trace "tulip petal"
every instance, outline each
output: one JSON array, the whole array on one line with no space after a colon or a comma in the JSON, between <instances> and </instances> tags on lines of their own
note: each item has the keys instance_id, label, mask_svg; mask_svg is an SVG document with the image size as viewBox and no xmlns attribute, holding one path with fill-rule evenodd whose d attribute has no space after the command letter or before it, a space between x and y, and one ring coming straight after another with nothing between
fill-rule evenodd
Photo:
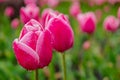
<instances>
[{"instance_id":1,"label":"tulip petal","mask_svg":"<svg viewBox=\"0 0 120 80\"><path fill-rule=\"evenodd\" d=\"M52 56L52 50L51 41L51 37L50 32L46 30L46 31L41 32L41 33L38 39L36 47L36 51L38 54L40 58L39 68L42 68L46 66L51 62Z\"/></svg>"},{"instance_id":2,"label":"tulip petal","mask_svg":"<svg viewBox=\"0 0 120 80\"><path fill-rule=\"evenodd\" d=\"M34 51L36 48L36 43L38 38L38 34L35 33L31 31L29 32L23 36L20 40L20 42L21 42L32 48Z\"/></svg>"},{"instance_id":3,"label":"tulip petal","mask_svg":"<svg viewBox=\"0 0 120 80\"><path fill-rule=\"evenodd\" d=\"M23 27L20 34L19 39L20 39L28 32L26 28L27 27Z\"/></svg>"},{"instance_id":4,"label":"tulip petal","mask_svg":"<svg viewBox=\"0 0 120 80\"><path fill-rule=\"evenodd\" d=\"M13 47L15 54L16 57L18 62L20 65L28 70L32 70L37 69L37 66L39 62L39 57L37 53L32 49L23 43L19 42L18 43L18 39L15 39L13 43Z\"/></svg>"}]
</instances>

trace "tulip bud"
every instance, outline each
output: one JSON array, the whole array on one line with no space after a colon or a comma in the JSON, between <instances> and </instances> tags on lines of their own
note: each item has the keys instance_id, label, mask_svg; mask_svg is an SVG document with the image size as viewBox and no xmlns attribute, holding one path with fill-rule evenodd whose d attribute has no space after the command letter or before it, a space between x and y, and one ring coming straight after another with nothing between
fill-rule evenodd
<instances>
[{"instance_id":1,"label":"tulip bud","mask_svg":"<svg viewBox=\"0 0 120 80\"><path fill-rule=\"evenodd\" d=\"M118 1L116 0L108 0L109 3L113 5L114 4Z\"/></svg>"},{"instance_id":2,"label":"tulip bud","mask_svg":"<svg viewBox=\"0 0 120 80\"><path fill-rule=\"evenodd\" d=\"M59 0L47 0L47 2L48 6L52 7L56 7L59 3Z\"/></svg>"},{"instance_id":3,"label":"tulip bud","mask_svg":"<svg viewBox=\"0 0 120 80\"><path fill-rule=\"evenodd\" d=\"M85 41L83 44L83 48L84 50L88 50L90 47L90 42L89 41Z\"/></svg>"},{"instance_id":4,"label":"tulip bud","mask_svg":"<svg viewBox=\"0 0 120 80\"><path fill-rule=\"evenodd\" d=\"M19 19L16 18L12 20L11 24L12 28L16 29L19 25Z\"/></svg>"},{"instance_id":5,"label":"tulip bud","mask_svg":"<svg viewBox=\"0 0 120 80\"><path fill-rule=\"evenodd\" d=\"M119 25L119 20L113 16L109 16L104 20L104 24L102 25L104 25L104 29L107 31L114 32L118 29Z\"/></svg>"},{"instance_id":6,"label":"tulip bud","mask_svg":"<svg viewBox=\"0 0 120 80\"><path fill-rule=\"evenodd\" d=\"M51 38L50 32L47 30L41 30L41 26L42 27L39 23L39 22L36 21L32 19L33 20L31 20L26 24L25 25L22 30L20 35L19 39L15 39L13 42L13 47L15 55L19 64L23 67L28 70L34 70L40 68L42 68L48 65L50 62L52 58L52 53Z\"/></svg>"},{"instance_id":7,"label":"tulip bud","mask_svg":"<svg viewBox=\"0 0 120 80\"><path fill-rule=\"evenodd\" d=\"M47 4L47 0L38 0L38 3L40 7L41 7Z\"/></svg>"},{"instance_id":8,"label":"tulip bud","mask_svg":"<svg viewBox=\"0 0 120 80\"><path fill-rule=\"evenodd\" d=\"M72 4L70 8L70 13L73 17L77 17L78 14L82 12L80 10L80 6L79 2L76 2L72 3Z\"/></svg>"},{"instance_id":9,"label":"tulip bud","mask_svg":"<svg viewBox=\"0 0 120 80\"><path fill-rule=\"evenodd\" d=\"M73 46L74 38L74 34L68 20L66 16L62 14L58 14L58 15L54 13L53 12L54 16L51 16L50 20L49 18L47 24L46 29L49 29L51 32L53 39L53 48L58 51L60 52L64 52L65 51ZM51 15L50 13L49 15Z\"/></svg>"},{"instance_id":10,"label":"tulip bud","mask_svg":"<svg viewBox=\"0 0 120 80\"><path fill-rule=\"evenodd\" d=\"M99 21L100 21L102 17L102 13L103 15L102 10L98 9L95 11L95 14L98 22Z\"/></svg>"},{"instance_id":11,"label":"tulip bud","mask_svg":"<svg viewBox=\"0 0 120 80\"><path fill-rule=\"evenodd\" d=\"M24 24L28 22L30 19L34 19L38 21L39 21L39 8L34 4L30 4L25 7L22 7L20 10L20 16L21 20Z\"/></svg>"},{"instance_id":12,"label":"tulip bud","mask_svg":"<svg viewBox=\"0 0 120 80\"><path fill-rule=\"evenodd\" d=\"M105 1L106 0L94 0L97 5L102 5Z\"/></svg>"},{"instance_id":13,"label":"tulip bud","mask_svg":"<svg viewBox=\"0 0 120 80\"><path fill-rule=\"evenodd\" d=\"M80 29L83 30L81 31L89 34L93 34L95 30L96 26L96 21L97 23L96 18L96 17L94 13L93 12L89 12L84 14L79 14L77 17L78 21L80 25Z\"/></svg>"},{"instance_id":14,"label":"tulip bud","mask_svg":"<svg viewBox=\"0 0 120 80\"><path fill-rule=\"evenodd\" d=\"M110 10L111 9L110 6L106 5L105 7L104 5L104 12L108 13Z\"/></svg>"},{"instance_id":15,"label":"tulip bud","mask_svg":"<svg viewBox=\"0 0 120 80\"><path fill-rule=\"evenodd\" d=\"M7 7L5 10L4 14L8 17L12 17L14 15L14 11L13 7Z\"/></svg>"},{"instance_id":16,"label":"tulip bud","mask_svg":"<svg viewBox=\"0 0 120 80\"><path fill-rule=\"evenodd\" d=\"M0 3L5 2L5 0L0 0Z\"/></svg>"}]
</instances>

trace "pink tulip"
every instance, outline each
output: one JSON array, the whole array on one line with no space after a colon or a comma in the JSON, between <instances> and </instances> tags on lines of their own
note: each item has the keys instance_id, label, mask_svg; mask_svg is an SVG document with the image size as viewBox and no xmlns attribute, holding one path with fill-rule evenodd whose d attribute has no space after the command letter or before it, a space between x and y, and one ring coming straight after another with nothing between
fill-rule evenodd
<instances>
[{"instance_id":1,"label":"pink tulip","mask_svg":"<svg viewBox=\"0 0 120 80\"><path fill-rule=\"evenodd\" d=\"M47 22L47 24L45 28L50 30L53 38L53 48L58 51L60 52L64 52L65 51L73 46L74 38L74 34L70 25L68 19L65 15L61 14L51 13L48 15L48 19L46 20Z\"/></svg>"},{"instance_id":2,"label":"pink tulip","mask_svg":"<svg viewBox=\"0 0 120 80\"><path fill-rule=\"evenodd\" d=\"M98 9L95 11L95 14L98 22L99 21L100 21L102 17L102 13L103 15L102 10Z\"/></svg>"},{"instance_id":3,"label":"pink tulip","mask_svg":"<svg viewBox=\"0 0 120 80\"><path fill-rule=\"evenodd\" d=\"M47 0L38 0L38 3L40 7L41 7L47 4Z\"/></svg>"},{"instance_id":4,"label":"pink tulip","mask_svg":"<svg viewBox=\"0 0 120 80\"><path fill-rule=\"evenodd\" d=\"M28 22L30 19L34 19L38 21L39 21L39 8L34 4L30 4L25 7L22 7L20 10L20 16L21 20L24 24Z\"/></svg>"},{"instance_id":5,"label":"pink tulip","mask_svg":"<svg viewBox=\"0 0 120 80\"><path fill-rule=\"evenodd\" d=\"M72 4L70 8L70 13L73 17L77 17L78 14L82 12L80 10L80 6L79 2L76 2L72 3Z\"/></svg>"},{"instance_id":6,"label":"pink tulip","mask_svg":"<svg viewBox=\"0 0 120 80\"><path fill-rule=\"evenodd\" d=\"M94 0L97 5L101 5L107 0Z\"/></svg>"},{"instance_id":7,"label":"pink tulip","mask_svg":"<svg viewBox=\"0 0 120 80\"><path fill-rule=\"evenodd\" d=\"M95 5L95 0L88 0L88 3L91 7Z\"/></svg>"},{"instance_id":8,"label":"pink tulip","mask_svg":"<svg viewBox=\"0 0 120 80\"><path fill-rule=\"evenodd\" d=\"M94 13L93 12L89 12L84 14L79 14L77 17L78 21L80 25L80 27L83 33L84 32L89 34L93 34L95 30L96 26L96 21L97 23L96 18L96 17Z\"/></svg>"},{"instance_id":9,"label":"pink tulip","mask_svg":"<svg viewBox=\"0 0 120 80\"><path fill-rule=\"evenodd\" d=\"M108 1L110 4L114 4L118 1L116 0L109 0Z\"/></svg>"},{"instance_id":10,"label":"pink tulip","mask_svg":"<svg viewBox=\"0 0 120 80\"><path fill-rule=\"evenodd\" d=\"M61 1L57 0L47 0L47 2L48 6L52 7L56 7L59 3Z\"/></svg>"},{"instance_id":11,"label":"pink tulip","mask_svg":"<svg viewBox=\"0 0 120 80\"><path fill-rule=\"evenodd\" d=\"M42 24L38 24L40 23L36 21L32 19L33 20L31 20L26 24L25 25L22 30L20 35L19 39L15 39L13 43L13 47L15 54L16 57L19 64L24 68L28 70L34 70L40 68L42 68L46 66L51 62L52 56L52 52L51 39L51 35L49 31L47 30L43 30L42 26L40 25Z\"/></svg>"},{"instance_id":12,"label":"pink tulip","mask_svg":"<svg viewBox=\"0 0 120 80\"><path fill-rule=\"evenodd\" d=\"M10 17L14 15L14 8L9 6L9 7L6 8L4 14L8 17Z\"/></svg>"},{"instance_id":13,"label":"pink tulip","mask_svg":"<svg viewBox=\"0 0 120 80\"><path fill-rule=\"evenodd\" d=\"M119 6L117 16L120 21L120 8Z\"/></svg>"},{"instance_id":14,"label":"pink tulip","mask_svg":"<svg viewBox=\"0 0 120 80\"><path fill-rule=\"evenodd\" d=\"M110 6L106 5L108 6L104 6L104 10L105 12L109 12L110 10Z\"/></svg>"},{"instance_id":15,"label":"pink tulip","mask_svg":"<svg viewBox=\"0 0 120 80\"><path fill-rule=\"evenodd\" d=\"M104 20L104 24L102 25L104 25L104 29L107 31L114 32L118 29L119 25L119 20L113 16L109 16Z\"/></svg>"},{"instance_id":16,"label":"pink tulip","mask_svg":"<svg viewBox=\"0 0 120 80\"><path fill-rule=\"evenodd\" d=\"M19 25L19 19L16 18L12 20L11 24L12 28L16 29Z\"/></svg>"},{"instance_id":17,"label":"pink tulip","mask_svg":"<svg viewBox=\"0 0 120 80\"><path fill-rule=\"evenodd\" d=\"M29 4L36 4L37 0L24 0L24 2L26 5Z\"/></svg>"},{"instance_id":18,"label":"pink tulip","mask_svg":"<svg viewBox=\"0 0 120 80\"><path fill-rule=\"evenodd\" d=\"M0 3L5 2L5 0L0 0Z\"/></svg>"},{"instance_id":19,"label":"pink tulip","mask_svg":"<svg viewBox=\"0 0 120 80\"><path fill-rule=\"evenodd\" d=\"M90 47L90 41L85 41L83 44L83 48L84 50L88 50Z\"/></svg>"}]
</instances>

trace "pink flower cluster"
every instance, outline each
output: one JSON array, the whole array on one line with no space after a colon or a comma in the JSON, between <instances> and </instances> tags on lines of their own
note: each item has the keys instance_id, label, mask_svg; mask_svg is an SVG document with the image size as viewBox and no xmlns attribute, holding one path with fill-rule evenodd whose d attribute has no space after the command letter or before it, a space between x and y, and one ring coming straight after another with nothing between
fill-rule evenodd
<instances>
[{"instance_id":1,"label":"pink flower cluster","mask_svg":"<svg viewBox=\"0 0 120 80\"><path fill-rule=\"evenodd\" d=\"M42 68L46 66L51 62L52 56L52 50L54 49L60 52L63 52L69 49L73 46L74 38L74 34L71 27L67 16L63 14L52 10L51 9L47 9L43 11L42 15L41 22L39 22L38 17L38 9L34 7L35 12L31 12L32 8L31 7L29 11L28 5L24 12L24 8L21 9L23 9L21 13L20 12L21 18L21 20L25 23L24 27L23 27L21 32L19 38L15 39L13 42L13 47L15 55L19 64L23 67L28 70L34 70L40 68ZM44 22L44 26L43 24Z\"/></svg>"},{"instance_id":2,"label":"pink flower cluster","mask_svg":"<svg viewBox=\"0 0 120 80\"><path fill-rule=\"evenodd\" d=\"M51 62L52 58L52 51L55 50L60 52L64 52L72 47L74 42L74 34L67 16L63 14L58 12L51 9L46 9L42 12L41 16L41 18L39 13L40 11L39 7L36 5L37 1L38 0L24 0L26 6L21 8L20 11L20 19L24 26L21 31L19 38L15 39L13 42L13 47L15 55L19 64L23 67L28 70L33 70L47 66ZM78 21L80 30L84 33L90 34L91 35L95 32L98 19L100 20L100 19L102 15L102 11L97 9L95 13L90 11L85 13L82 13L82 11L80 7L80 4L78 0L73 0L69 10L70 15L72 16ZM111 15L105 18L103 25L103 29L106 31L113 32L117 31L118 28L120 24L120 7L118 10L118 15L117 13L118 18L115 17ZM60 0L43 0L43 2L47 3L49 6L54 7L58 5L59 1ZM5 15L10 17L11 16L14 14L14 9L10 7L7 7L5 11ZM13 28L17 28L17 27L19 24L19 20L15 18L15 19L12 20L11 24ZM83 46L84 49L86 50L90 48L90 42L88 41L86 41ZM104 0L94 0L94 2L98 5L100 5L104 3L106 1ZM105 8L105 12L107 10L109 10L109 8ZM41 0L40 0L40 4L41 2Z\"/></svg>"},{"instance_id":3,"label":"pink flower cluster","mask_svg":"<svg viewBox=\"0 0 120 80\"><path fill-rule=\"evenodd\" d=\"M94 12L96 13L92 12L89 12L91 11L84 13L82 13L82 10L80 8L80 2L77 0L73 0L73 2L71 6L70 7L70 13L69 11L70 15L72 15L76 20L77 18L77 20L79 24L80 30L85 33L89 34L93 34L95 31L97 22L101 19L102 15L102 11L99 9ZM120 8L118 8L117 18L113 16L108 16L104 21L103 26L106 31L113 32L117 31L118 28L120 24ZM93 3L94 2L98 5L100 5L104 3L105 2L107 1L104 0L93 0L89 2ZM109 10L109 6L105 6L104 9L105 12L108 12ZM120 0L107 0L112 3L119 1Z\"/></svg>"}]
</instances>

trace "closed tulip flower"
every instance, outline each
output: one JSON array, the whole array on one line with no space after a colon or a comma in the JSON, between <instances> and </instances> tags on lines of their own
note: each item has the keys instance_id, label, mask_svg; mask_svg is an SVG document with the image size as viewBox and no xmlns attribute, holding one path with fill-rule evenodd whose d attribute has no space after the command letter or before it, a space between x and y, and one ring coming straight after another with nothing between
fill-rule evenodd
<instances>
[{"instance_id":1,"label":"closed tulip flower","mask_svg":"<svg viewBox=\"0 0 120 80\"><path fill-rule=\"evenodd\" d=\"M9 7L6 8L4 14L8 17L12 17L14 14L14 8L9 6Z\"/></svg>"},{"instance_id":2,"label":"closed tulip flower","mask_svg":"<svg viewBox=\"0 0 120 80\"><path fill-rule=\"evenodd\" d=\"M50 32L47 30L43 30L42 26L39 24L40 23L34 20L30 20L23 28L20 35L19 39L15 39L13 42L13 47L15 55L19 64L23 67L28 70L34 70L40 68L42 68L48 65L51 61L52 57L52 53L51 38Z\"/></svg>"},{"instance_id":3,"label":"closed tulip flower","mask_svg":"<svg viewBox=\"0 0 120 80\"><path fill-rule=\"evenodd\" d=\"M16 18L12 20L11 24L12 28L16 29L19 25L19 19Z\"/></svg>"},{"instance_id":4,"label":"closed tulip flower","mask_svg":"<svg viewBox=\"0 0 120 80\"><path fill-rule=\"evenodd\" d=\"M94 0L96 4L97 5L101 5L107 1L105 0Z\"/></svg>"},{"instance_id":5,"label":"closed tulip flower","mask_svg":"<svg viewBox=\"0 0 120 80\"><path fill-rule=\"evenodd\" d=\"M91 44L90 45L90 41L85 41L83 44L83 48L84 50L88 50L89 49Z\"/></svg>"},{"instance_id":6,"label":"closed tulip flower","mask_svg":"<svg viewBox=\"0 0 120 80\"><path fill-rule=\"evenodd\" d=\"M78 14L82 12L80 10L80 6L79 2L73 2L70 8L70 13L73 17L77 17Z\"/></svg>"},{"instance_id":7,"label":"closed tulip flower","mask_svg":"<svg viewBox=\"0 0 120 80\"><path fill-rule=\"evenodd\" d=\"M89 34L93 34L96 28L96 24L97 20L96 22L96 17L94 13L93 12L89 12L84 14L79 14L77 17L78 21L80 25L80 29L83 30L81 31Z\"/></svg>"},{"instance_id":8,"label":"closed tulip flower","mask_svg":"<svg viewBox=\"0 0 120 80\"><path fill-rule=\"evenodd\" d=\"M47 2L48 6L52 7L56 7L59 3L61 1L57 0L47 0Z\"/></svg>"},{"instance_id":9,"label":"closed tulip flower","mask_svg":"<svg viewBox=\"0 0 120 80\"><path fill-rule=\"evenodd\" d=\"M5 0L0 0L0 3L5 2Z\"/></svg>"},{"instance_id":10,"label":"closed tulip flower","mask_svg":"<svg viewBox=\"0 0 120 80\"><path fill-rule=\"evenodd\" d=\"M119 25L119 19L118 19L113 16L109 16L104 20L104 24L102 25L104 25L104 29L107 31L114 32L118 29Z\"/></svg>"},{"instance_id":11,"label":"closed tulip flower","mask_svg":"<svg viewBox=\"0 0 120 80\"><path fill-rule=\"evenodd\" d=\"M74 35L71 27L69 23L68 19L65 15L56 13L50 13L48 16L47 21L46 19L47 23L45 24L47 24L45 28L50 30L52 35L53 41L53 45L54 49L60 52L63 52L67 50L73 46L74 39Z\"/></svg>"},{"instance_id":12,"label":"closed tulip flower","mask_svg":"<svg viewBox=\"0 0 120 80\"><path fill-rule=\"evenodd\" d=\"M114 4L119 1L117 0L109 0L107 1L111 4Z\"/></svg>"},{"instance_id":13,"label":"closed tulip flower","mask_svg":"<svg viewBox=\"0 0 120 80\"><path fill-rule=\"evenodd\" d=\"M34 19L38 21L39 21L39 8L34 4L29 4L25 7L22 7L20 10L20 16L21 20L24 24L28 22L29 20Z\"/></svg>"}]
</instances>

